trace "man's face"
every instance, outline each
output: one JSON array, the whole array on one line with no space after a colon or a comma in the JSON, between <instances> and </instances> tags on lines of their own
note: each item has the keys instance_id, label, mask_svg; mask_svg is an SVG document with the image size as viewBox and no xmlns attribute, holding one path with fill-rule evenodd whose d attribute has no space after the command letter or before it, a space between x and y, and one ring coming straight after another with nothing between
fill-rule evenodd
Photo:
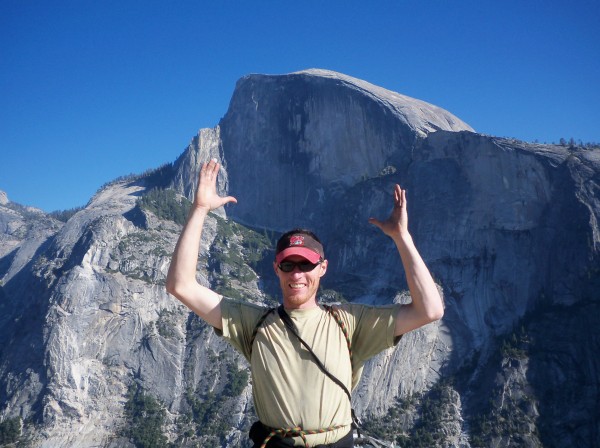
<instances>
[{"instance_id":1,"label":"man's face","mask_svg":"<svg viewBox=\"0 0 600 448\"><path fill-rule=\"evenodd\" d=\"M326 274L327 266L327 259L320 263L311 271L307 272L303 272L296 266L292 272L287 273L282 271L275 262L274 268L279 279L283 297L283 303L286 308L291 309L298 309L309 308L317 306L316 297L321 277ZM297 262L306 261L303 257L296 255L285 258L285 261Z\"/></svg>"}]
</instances>

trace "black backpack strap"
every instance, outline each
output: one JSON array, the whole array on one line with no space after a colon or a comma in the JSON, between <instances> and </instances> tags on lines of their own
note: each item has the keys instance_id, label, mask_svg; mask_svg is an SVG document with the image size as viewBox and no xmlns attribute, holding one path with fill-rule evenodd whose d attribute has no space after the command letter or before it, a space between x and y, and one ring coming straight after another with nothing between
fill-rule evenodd
<instances>
[{"instance_id":1,"label":"black backpack strap","mask_svg":"<svg viewBox=\"0 0 600 448\"><path fill-rule=\"evenodd\" d=\"M351 364L353 367L353 354L351 338L349 334L348 330L345 324L341 318L339 314L338 309L331 305L323 304L322 306L329 312L336 322L340 328L346 340L347 345Z\"/></svg>"},{"instance_id":2,"label":"black backpack strap","mask_svg":"<svg viewBox=\"0 0 600 448\"><path fill-rule=\"evenodd\" d=\"M251 358L254 341L258 332L259 329L262 325L269 314L275 311L275 308L269 308L260 318L255 326L255 327L251 336L250 343L250 349L249 358L250 356Z\"/></svg>"}]
</instances>

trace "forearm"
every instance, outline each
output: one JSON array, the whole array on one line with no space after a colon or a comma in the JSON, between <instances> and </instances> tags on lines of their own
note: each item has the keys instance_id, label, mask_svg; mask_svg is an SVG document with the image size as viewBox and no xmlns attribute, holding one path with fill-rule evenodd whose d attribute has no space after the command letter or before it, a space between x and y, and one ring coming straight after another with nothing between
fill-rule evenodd
<instances>
[{"instance_id":1,"label":"forearm","mask_svg":"<svg viewBox=\"0 0 600 448\"><path fill-rule=\"evenodd\" d=\"M199 284L196 278L196 272L203 227L208 211L192 206L186 223L180 236L173 255L166 282L167 291L178 299L185 305L214 327L221 328L220 296L209 289Z\"/></svg>"},{"instance_id":2,"label":"forearm","mask_svg":"<svg viewBox=\"0 0 600 448\"><path fill-rule=\"evenodd\" d=\"M202 231L207 212L192 206L188 218L177 243L172 259L167 278L167 288L171 293L179 287L188 283L196 282L196 270Z\"/></svg>"},{"instance_id":3,"label":"forearm","mask_svg":"<svg viewBox=\"0 0 600 448\"><path fill-rule=\"evenodd\" d=\"M393 238L400 255L404 269L412 301L411 303L403 307L401 319L397 319L397 330L401 330L401 334L441 318L444 312L442 300L440 296L436 285L426 265L413 242L411 235L407 232Z\"/></svg>"}]
</instances>

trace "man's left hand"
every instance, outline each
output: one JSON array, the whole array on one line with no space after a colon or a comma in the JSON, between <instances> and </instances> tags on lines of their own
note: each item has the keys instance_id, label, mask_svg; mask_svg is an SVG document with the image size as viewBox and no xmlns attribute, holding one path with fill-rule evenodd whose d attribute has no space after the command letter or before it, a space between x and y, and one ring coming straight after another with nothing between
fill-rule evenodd
<instances>
[{"instance_id":1,"label":"man's left hand","mask_svg":"<svg viewBox=\"0 0 600 448\"><path fill-rule=\"evenodd\" d=\"M397 183L394 188L394 202L392 211L389 217L384 221L380 221L375 218L369 218L369 222L383 231L383 233L394 239L407 235L408 235L408 220L407 211L406 190L403 190Z\"/></svg>"}]
</instances>

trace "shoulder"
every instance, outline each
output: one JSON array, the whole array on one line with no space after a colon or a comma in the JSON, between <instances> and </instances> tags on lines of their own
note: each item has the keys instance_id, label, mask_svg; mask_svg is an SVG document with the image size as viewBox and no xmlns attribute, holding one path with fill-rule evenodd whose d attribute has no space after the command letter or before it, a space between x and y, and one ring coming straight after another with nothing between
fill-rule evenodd
<instances>
[{"instance_id":1,"label":"shoulder","mask_svg":"<svg viewBox=\"0 0 600 448\"><path fill-rule=\"evenodd\" d=\"M257 329L261 324L265 317L269 315L269 308L260 304L235 299L223 298L221 303L222 321L222 331L217 333L229 341L248 358L251 351L248 343L253 337Z\"/></svg>"},{"instance_id":2,"label":"shoulder","mask_svg":"<svg viewBox=\"0 0 600 448\"><path fill-rule=\"evenodd\" d=\"M242 300L223 297L221 301L221 310L224 319L228 319L241 320L249 322L260 319L263 315L268 314L269 311L273 309L261 304Z\"/></svg>"},{"instance_id":3,"label":"shoulder","mask_svg":"<svg viewBox=\"0 0 600 448\"><path fill-rule=\"evenodd\" d=\"M333 307L337 312L341 319L345 321L349 328L353 330L358 330L361 328L379 328L393 325L400 306L399 304L377 305L350 303L344 303Z\"/></svg>"},{"instance_id":4,"label":"shoulder","mask_svg":"<svg viewBox=\"0 0 600 448\"><path fill-rule=\"evenodd\" d=\"M376 315L379 314L384 315L395 312L399 309L400 304L376 305L356 303L343 303L341 304L337 304L330 306L335 310L339 311L341 313L349 315L356 317L366 314L372 314Z\"/></svg>"},{"instance_id":5,"label":"shoulder","mask_svg":"<svg viewBox=\"0 0 600 448\"><path fill-rule=\"evenodd\" d=\"M396 316L400 308L400 304L380 305L371 305L348 303L339 305L339 313L342 319L346 321L352 340L353 354L356 365L361 365L366 360L385 349L393 346L399 341L395 337L394 333Z\"/></svg>"}]
</instances>

